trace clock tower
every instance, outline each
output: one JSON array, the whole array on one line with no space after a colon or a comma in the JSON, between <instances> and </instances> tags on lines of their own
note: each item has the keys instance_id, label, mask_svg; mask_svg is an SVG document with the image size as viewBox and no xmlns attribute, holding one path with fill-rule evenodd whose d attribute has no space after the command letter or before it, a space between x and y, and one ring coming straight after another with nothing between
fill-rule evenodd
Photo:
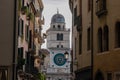
<instances>
[{"instance_id":1,"label":"clock tower","mask_svg":"<svg viewBox=\"0 0 120 80\"><path fill-rule=\"evenodd\" d=\"M50 52L50 60L49 67L47 69L47 80L70 80L70 75L69 77L70 71L70 64L71 60L70 49L70 29L67 29L65 23L65 19L63 15L59 14L59 12L56 13L58 14L53 15L52 19L51 20L50 28L48 29L46 33L47 33L47 47ZM68 52L68 59L65 58L64 53L67 52Z\"/></svg>"}]
</instances>

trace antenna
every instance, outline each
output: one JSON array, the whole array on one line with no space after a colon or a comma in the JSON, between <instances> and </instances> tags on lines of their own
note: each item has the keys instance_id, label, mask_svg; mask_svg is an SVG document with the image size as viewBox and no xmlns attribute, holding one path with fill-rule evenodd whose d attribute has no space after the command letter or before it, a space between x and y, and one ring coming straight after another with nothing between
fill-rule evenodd
<instances>
[{"instance_id":1,"label":"antenna","mask_svg":"<svg viewBox=\"0 0 120 80\"><path fill-rule=\"evenodd\" d=\"M57 14L59 14L59 9L57 7Z\"/></svg>"}]
</instances>

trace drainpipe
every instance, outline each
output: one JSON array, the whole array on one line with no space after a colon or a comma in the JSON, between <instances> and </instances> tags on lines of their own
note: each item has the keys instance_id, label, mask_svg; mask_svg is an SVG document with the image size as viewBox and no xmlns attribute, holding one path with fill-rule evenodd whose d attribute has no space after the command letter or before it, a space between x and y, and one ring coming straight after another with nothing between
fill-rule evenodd
<instances>
[{"instance_id":1,"label":"drainpipe","mask_svg":"<svg viewBox=\"0 0 120 80\"><path fill-rule=\"evenodd\" d=\"M94 48L93 50L94 46L93 41L94 43L93 39L94 41L93 36L93 0L91 0L91 80L93 80L93 75L94 63L94 52L93 54L94 50Z\"/></svg>"},{"instance_id":2,"label":"drainpipe","mask_svg":"<svg viewBox=\"0 0 120 80\"><path fill-rule=\"evenodd\" d=\"M16 31L17 27L16 29L17 25L15 24L17 24L16 19L17 21L17 0L14 0L14 24L13 37L13 54L12 67L12 80L16 80L16 47L17 49L16 45L17 41L17 37L15 36L17 36Z\"/></svg>"}]
</instances>

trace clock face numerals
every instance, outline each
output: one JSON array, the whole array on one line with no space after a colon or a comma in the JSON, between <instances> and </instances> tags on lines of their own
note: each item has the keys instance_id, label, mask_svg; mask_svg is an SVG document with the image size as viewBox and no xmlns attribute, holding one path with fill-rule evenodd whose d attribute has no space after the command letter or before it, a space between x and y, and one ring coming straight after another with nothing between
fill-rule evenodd
<instances>
[{"instance_id":1,"label":"clock face numerals","mask_svg":"<svg viewBox=\"0 0 120 80\"><path fill-rule=\"evenodd\" d=\"M54 63L59 66L63 66L66 62L64 55L61 53L59 53L55 55L54 58Z\"/></svg>"}]
</instances>

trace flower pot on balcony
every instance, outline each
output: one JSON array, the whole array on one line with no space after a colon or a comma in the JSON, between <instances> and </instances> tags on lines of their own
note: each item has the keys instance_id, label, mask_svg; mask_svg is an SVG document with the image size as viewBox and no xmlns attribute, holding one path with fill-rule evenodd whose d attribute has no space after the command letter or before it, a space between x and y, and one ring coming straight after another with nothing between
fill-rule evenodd
<instances>
[{"instance_id":1,"label":"flower pot on balcony","mask_svg":"<svg viewBox=\"0 0 120 80\"><path fill-rule=\"evenodd\" d=\"M27 7L25 6L24 5L21 9L21 13L24 15L27 11Z\"/></svg>"},{"instance_id":2,"label":"flower pot on balcony","mask_svg":"<svg viewBox=\"0 0 120 80\"><path fill-rule=\"evenodd\" d=\"M32 18L32 13L28 13L26 17L27 20L31 20Z\"/></svg>"}]
</instances>

